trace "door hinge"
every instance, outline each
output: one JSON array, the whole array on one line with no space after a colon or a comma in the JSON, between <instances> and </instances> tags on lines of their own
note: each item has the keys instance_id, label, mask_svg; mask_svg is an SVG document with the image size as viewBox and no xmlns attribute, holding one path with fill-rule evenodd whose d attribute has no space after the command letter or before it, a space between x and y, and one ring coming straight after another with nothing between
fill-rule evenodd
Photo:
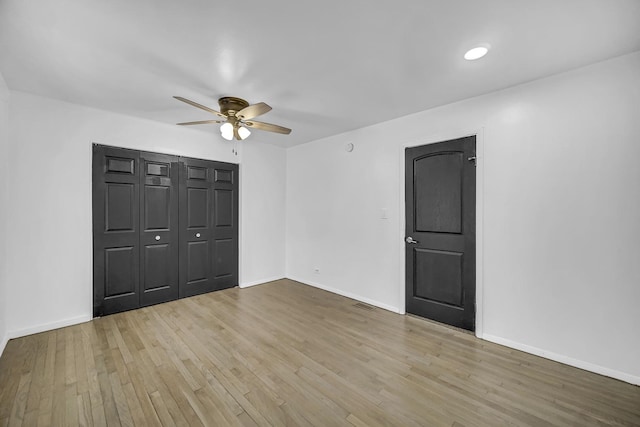
<instances>
[{"instance_id":1,"label":"door hinge","mask_svg":"<svg viewBox=\"0 0 640 427\"><path fill-rule=\"evenodd\" d=\"M471 156L473 157L468 157L468 159L467 160L473 163L475 167L476 165L477 167L477 157L475 156Z\"/></svg>"}]
</instances>

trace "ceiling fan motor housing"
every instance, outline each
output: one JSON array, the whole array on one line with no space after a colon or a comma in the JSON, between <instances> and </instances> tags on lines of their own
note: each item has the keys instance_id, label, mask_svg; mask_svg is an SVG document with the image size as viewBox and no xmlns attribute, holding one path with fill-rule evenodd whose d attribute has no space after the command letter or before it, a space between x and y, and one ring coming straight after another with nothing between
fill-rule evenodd
<instances>
[{"instance_id":1,"label":"ceiling fan motor housing","mask_svg":"<svg viewBox=\"0 0 640 427\"><path fill-rule=\"evenodd\" d=\"M231 115L235 116L235 113L249 106L249 103L245 100L240 98L232 97L223 97L218 100L220 108L220 110L223 114L228 116Z\"/></svg>"}]
</instances>

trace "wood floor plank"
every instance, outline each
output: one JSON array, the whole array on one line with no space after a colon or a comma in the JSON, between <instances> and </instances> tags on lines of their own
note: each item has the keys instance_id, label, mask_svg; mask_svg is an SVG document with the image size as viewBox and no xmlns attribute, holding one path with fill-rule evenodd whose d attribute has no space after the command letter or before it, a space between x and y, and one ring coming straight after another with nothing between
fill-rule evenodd
<instances>
[{"instance_id":1,"label":"wood floor plank","mask_svg":"<svg viewBox=\"0 0 640 427\"><path fill-rule=\"evenodd\" d=\"M66 425L66 372L65 363L67 350L65 346L66 339L64 329L55 330L56 340L56 345L55 364L53 370L53 386L51 392L51 420L50 425Z\"/></svg>"},{"instance_id":2,"label":"wood floor plank","mask_svg":"<svg viewBox=\"0 0 640 427\"><path fill-rule=\"evenodd\" d=\"M77 398L78 396L76 383L72 383L74 384L67 385L65 392L65 421L66 425L78 425L79 423L78 419L79 415L78 413Z\"/></svg>"},{"instance_id":3,"label":"wood floor plank","mask_svg":"<svg viewBox=\"0 0 640 427\"><path fill-rule=\"evenodd\" d=\"M640 426L640 388L478 339L469 333L411 316L402 316L286 279L246 289L234 288L97 319L87 323L9 341L0 360L0 425L175 426L279 426L284 425L307 426L461 426L528 425L591 426L607 425Z\"/></svg>"},{"instance_id":4,"label":"wood floor plank","mask_svg":"<svg viewBox=\"0 0 640 427\"><path fill-rule=\"evenodd\" d=\"M101 389L98 377L98 371L96 363L96 358L102 355L98 341L98 337L95 328L95 324L92 322L80 325L81 332L81 337L84 359L84 365L86 372L87 390L88 396L83 396L83 405L89 405L91 414L90 421L88 418L86 423L97 426L106 426L106 416L104 410L104 406Z\"/></svg>"},{"instance_id":5,"label":"wood floor plank","mask_svg":"<svg viewBox=\"0 0 640 427\"><path fill-rule=\"evenodd\" d=\"M91 407L91 401L88 392L86 392L77 395L77 399L78 423L79 426L84 426L91 427L94 425L93 421L93 417Z\"/></svg>"},{"instance_id":6,"label":"wood floor plank","mask_svg":"<svg viewBox=\"0 0 640 427\"><path fill-rule=\"evenodd\" d=\"M44 387L46 360L46 356L48 349L48 339L46 334L38 334L34 336L37 340L37 349L36 349L32 381L29 388L29 394L27 400L27 404L25 409L26 413L30 414L30 419L35 416L36 421L37 420L39 407L41 398L41 394ZM37 424L37 421L35 422L31 422L32 425ZM27 424L27 420L25 418L25 424Z\"/></svg>"},{"instance_id":7,"label":"wood floor plank","mask_svg":"<svg viewBox=\"0 0 640 427\"><path fill-rule=\"evenodd\" d=\"M109 378L109 374L106 369L103 354L98 354L95 359L95 363L97 372L97 378L100 389L100 400L102 403L102 409L105 415L105 422L107 426L117 426L121 424L118 414L117 407L115 402L111 383Z\"/></svg>"},{"instance_id":8,"label":"wood floor plank","mask_svg":"<svg viewBox=\"0 0 640 427\"><path fill-rule=\"evenodd\" d=\"M169 413L162 397L157 390L150 394L150 398L160 420L162 425L166 427L176 425L180 425L180 423L174 421Z\"/></svg>"},{"instance_id":9,"label":"wood floor plank","mask_svg":"<svg viewBox=\"0 0 640 427\"><path fill-rule=\"evenodd\" d=\"M133 388L132 383L128 383L121 386L124 396L129 408L129 412L134 425L151 425L153 418L148 422L145 421L146 417L144 412L143 412L138 399Z\"/></svg>"}]
</instances>

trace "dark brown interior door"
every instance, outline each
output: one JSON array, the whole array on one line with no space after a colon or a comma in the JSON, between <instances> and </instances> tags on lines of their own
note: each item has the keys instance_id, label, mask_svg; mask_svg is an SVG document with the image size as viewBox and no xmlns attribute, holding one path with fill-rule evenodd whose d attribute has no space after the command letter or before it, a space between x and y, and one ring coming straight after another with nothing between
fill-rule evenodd
<instances>
[{"instance_id":1,"label":"dark brown interior door","mask_svg":"<svg viewBox=\"0 0 640 427\"><path fill-rule=\"evenodd\" d=\"M407 149L405 154L406 174L405 197L406 211L406 312L470 330L475 330L475 136L458 139Z\"/></svg>"},{"instance_id":2,"label":"dark brown interior door","mask_svg":"<svg viewBox=\"0 0 640 427\"><path fill-rule=\"evenodd\" d=\"M141 230L140 237L141 283L140 306L145 306L177 299L179 290L178 265L179 236L178 199L179 166L177 157L168 155L145 152L140 153L141 176L140 218Z\"/></svg>"},{"instance_id":3,"label":"dark brown interior door","mask_svg":"<svg viewBox=\"0 0 640 427\"><path fill-rule=\"evenodd\" d=\"M94 146L93 157L93 213L94 241L94 317L139 307L140 276L139 249L139 190L140 184L139 152L109 147Z\"/></svg>"}]
</instances>

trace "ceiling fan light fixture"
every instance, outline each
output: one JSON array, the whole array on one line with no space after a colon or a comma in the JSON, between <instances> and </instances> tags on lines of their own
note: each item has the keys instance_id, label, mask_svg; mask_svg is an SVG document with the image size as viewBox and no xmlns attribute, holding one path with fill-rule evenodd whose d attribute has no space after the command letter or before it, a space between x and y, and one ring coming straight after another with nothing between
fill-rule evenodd
<instances>
[{"instance_id":1,"label":"ceiling fan light fixture","mask_svg":"<svg viewBox=\"0 0 640 427\"><path fill-rule=\"evenodd\" d=\"M227 121L217 120L203 120L178 123L180 126L206 124L223 123L220 127L221 136L225 139L230 141L234 139L243 140L250 136L251 132L247 127L254 129L282 134L290 134L292 129L269 123L255 121L251 120L255 117L269 112L272 108L264 102L260 102L255 104L250 104L244 99L233 97L225 97L219 98L220 112L185 98L174 95L175 99L225 119Z\"/></svg>"},{"instance_id":2,"label":"ceiling fan light fixture","mask_svg":"<svg viewBox=\"0 0 640 427\"><path fill-rule=\"evenodd\" d=\"M464 58L469 61L471 61L479 59L486 55L488 53L489 49L488 45L482 45L473 48L469 50L465 53Z\"/></svg>"},{"instance_id":3,"label":"ceiling fan light fixture","mask_svg":"<svg viewBox=\"0 0 640 427\"><path fill-rule=\"evenodd\" d=\"M231 123L227 122L220 127L220 131L223 138L227 140L232 140L233 138L233 126Z\"/></svg>"},{"instance_id":4,"label":"ceiling fan light fixture","mask_svg":"<svg viewBox=\"0 0 640 427\"><path fill-rule=\"evenodd\" d=\"M238 132L239 137L243 140L252 134L248 128L241 126L243 127L239 127Z\"/></svg>"}]
</instances>

